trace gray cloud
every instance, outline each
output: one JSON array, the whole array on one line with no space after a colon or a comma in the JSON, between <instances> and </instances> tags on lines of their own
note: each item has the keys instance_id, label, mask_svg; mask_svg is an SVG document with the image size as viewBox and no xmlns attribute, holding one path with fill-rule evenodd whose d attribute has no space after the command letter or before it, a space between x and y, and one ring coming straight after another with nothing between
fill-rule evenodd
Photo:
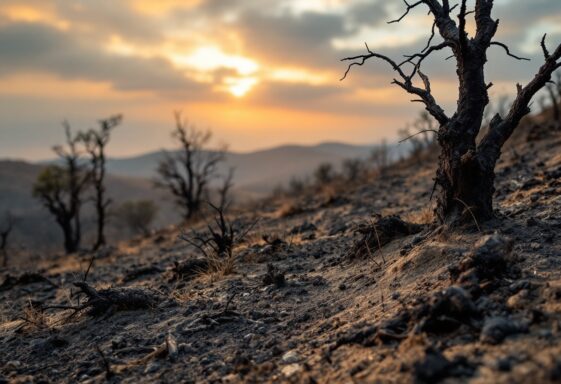
<instances>
[{"instance_id":1,"label":"gray cloud","mask_svg":"<svg viewBox=\"0 0 561 384\"><path fill-rule=\"evenodd\" d=\"M18 23L0 26L0 50L2 57L0 64L0 74L6 74L31 70L50 73L66 79L79 79L111 82L115 88L122 90L131 90L180 91L187 93L202 92L204 87L188 80L174 69L169 62L158 58L147 59L114 55L105 52L101 47L74 39L72 35L41 24Z\"/></svg>"}]
</instances>

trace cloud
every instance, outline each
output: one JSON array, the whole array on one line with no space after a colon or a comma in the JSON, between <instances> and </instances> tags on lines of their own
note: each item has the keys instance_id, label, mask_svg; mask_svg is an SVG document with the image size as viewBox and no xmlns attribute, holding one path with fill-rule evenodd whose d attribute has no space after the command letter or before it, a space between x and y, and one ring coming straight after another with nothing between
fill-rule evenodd
<instances>
[{"instance_id":1,"label":"cloud","mask_svg":"<svg viewBox=\"0 0 561 384\"><path fill-rule=\"evenodd\" d=\"M83 79L92 81L109 82L118 90L141 90L165 92L170 91L180 91L187 94L191 94L203 92L203 88L200 84L188 80L165 60L160 58L147 58L122 56L110 54L98 45L73 38L73 35L41 24L15 23L0 26L0 50L3 58L0 62L0 74L20 73L27 71L35 71L53 74L65 79Z\"/></svg>"}]
</instances>

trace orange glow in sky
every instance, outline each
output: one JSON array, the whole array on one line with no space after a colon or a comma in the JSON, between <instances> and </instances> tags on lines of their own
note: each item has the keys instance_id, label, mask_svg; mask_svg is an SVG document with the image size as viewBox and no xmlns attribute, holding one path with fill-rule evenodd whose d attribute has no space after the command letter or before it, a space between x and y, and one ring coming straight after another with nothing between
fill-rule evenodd
<instances>
[{"instance_id":1,"label":"orange glow in sky","mask_svg":"<svg viewBox=\"0 0 561 384\"><path fill-rule=\"evenodd\" d=\"M404 54L416 52L426 44L432 22L426 11L413 12L400 24L386 24L404 11L402 1L362 0L126 0L116 2L73 0L1 0L0 12L0 157L44 158L50 156L50 147L61 140L60 120L67 119L79 128L90 126L99 119L115 113L124 113L124 124L115 136L114 155L126 155L158 149L170 145L169 132L173 127L172 111L180 109L200 126L212 128L218 141L226 141L233 150L247 151L287 143L314 143L333 140L370 145L382 139L396 139L397 131L422 110L421 105L409 103L410 97L390 84L394 75L385 63L372 61L354 69L344 82L339 81L346 67L340 58L364 53L364 41L373 49L399 59ZM532 63L512 61L498 50L488 61L488 78L495 83L493 95L513 94L516 82L526 82L539 62L539 46L533 41L547 30L553 40L561 37L561 3L557 0L536 0L540 5L530 6L527 0L496 0L495 15L502 20L498 37L521 55L537 58ZM434 95L445 108L453 109L457 95L454 62L444 60L448 54L426 63L424 70L431 76Z\"/></svg>"}]
</instances>

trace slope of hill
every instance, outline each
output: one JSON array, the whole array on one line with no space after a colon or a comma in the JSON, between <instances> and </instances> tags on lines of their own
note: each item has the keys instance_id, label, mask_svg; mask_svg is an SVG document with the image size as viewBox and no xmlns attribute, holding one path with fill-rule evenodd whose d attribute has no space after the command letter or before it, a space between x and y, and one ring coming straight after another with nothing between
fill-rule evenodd
<instances>
[{"instance_id":1,"label":"slope of hill","mask_svg":"<svg viewBox=\"0 0 561 384\"><path fill-rule=\"evenodd\" d=\"M198 250L178 238L179 229L168 228L148 238L138 238L106 252L61 258L44 264L30 275L11 269L0 286L0 381L25 382L97 382L150 383L155 382L268 383L556 383L561 376L561 238L557 235L561 226L561 131L533 130L520 140L510 143L497 168L496 220L455 229L431 225L430 197L436 157L433 152L424 160L400 162L379 179L374 175L360 183L342 183L308 191L300 196L269 201L236 214L237 224L248 225L260 219L245 242L235 249L235 269L226 275L205 270ZM397 230L382 225L372 228L372 215L398 215L419 225ZM67 294L73 280L90 298L78 302ZM84 286L81 271L97 256ZM192 224L195 229L204 231L205 223Z\"/></svg>"}]
</instances>

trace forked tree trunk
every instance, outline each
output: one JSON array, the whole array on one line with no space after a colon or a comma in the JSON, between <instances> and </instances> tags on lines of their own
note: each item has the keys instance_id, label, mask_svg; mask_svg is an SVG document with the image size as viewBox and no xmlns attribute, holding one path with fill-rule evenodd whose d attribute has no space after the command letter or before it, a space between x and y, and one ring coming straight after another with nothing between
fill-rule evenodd
<instances>
[{"instance_id":1,"label":"forked tree trunk","mask_svg":"<svg viewBox=\"0 0 561 384\"><path fill-rule=\"evenodd\" d=\"M460 84L459 93L458 109L456 113L447 123L440 127L438 138L441 151L436 179L437 193L437 203L436 212L438 220L442 223L453 224L465 221L464 219L482 221L492 218L493 214L492 200L494 191L494 172L495 162L482 161L476 142L482 124L485 108L489 101L487 87L484 74L485 54L477 55L465 55L457 65L457 72Z\"/></svg>"},{"instance_id":2,"label":"forked tree trunk","mask_svg":"<svg viewBox=\"0 0 561 384\"><path fill-rule=\"evenodd\" d=\"M492 218L493 214L494 174L494 164L484 165L475 151L470 150L463 154L457 151L458 146L451 143L441 142L442 151L439 160L439 167L437 173L437 183L439 187L436 196L437 205L436 212L439 223L456 224L468 220L484 221Z\"/></svg>"}]
</instances>

